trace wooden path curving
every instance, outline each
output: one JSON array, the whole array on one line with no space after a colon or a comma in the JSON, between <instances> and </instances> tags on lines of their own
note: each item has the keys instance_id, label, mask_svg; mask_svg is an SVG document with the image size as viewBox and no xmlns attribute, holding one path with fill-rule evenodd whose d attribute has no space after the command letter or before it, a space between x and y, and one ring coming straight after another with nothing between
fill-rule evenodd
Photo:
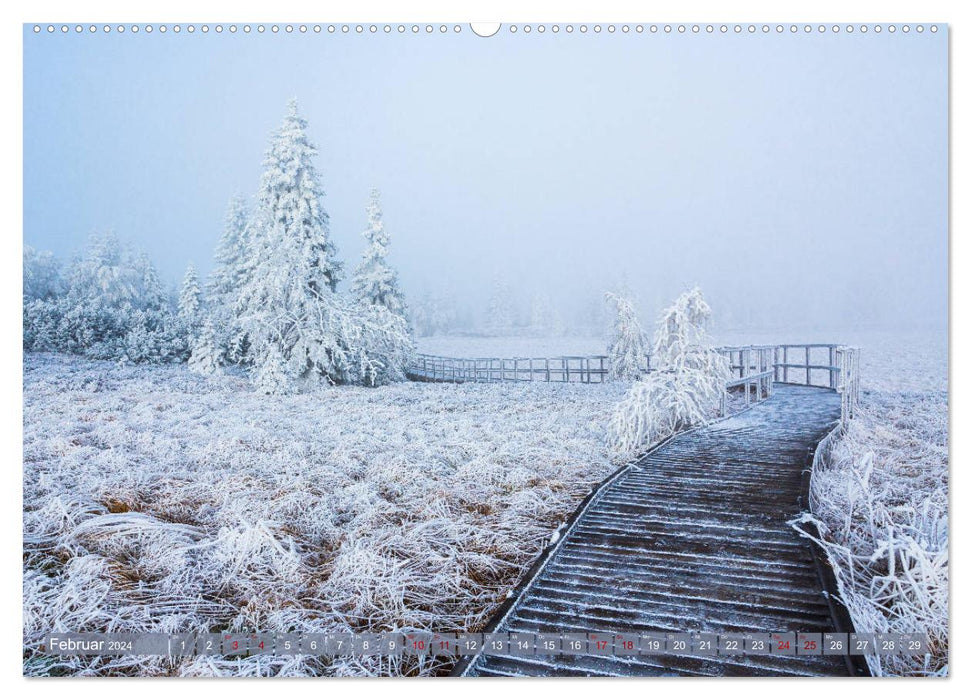
<instances>
[{"instance_id":1,"label":"wooden path curving","mask_svg":"<svg viewBox=\"0 0 971 700\"><path fill-rule=\"evenodd\" d=\"M836 632L811 548L786 522L799 511L808 459L815 447L840 418L841 398L835 391L813 387L777 384L770 399L735 417L677 436L620 472L583 506L560 542L517 589L517 594L497 615L488 631L537 633L602 632ZM846 658L838 656L639 656L628 658L589 656L516 657L477 656L455 671L472 676L647 675L848 675Z\"/></svg>"}]
</instances>

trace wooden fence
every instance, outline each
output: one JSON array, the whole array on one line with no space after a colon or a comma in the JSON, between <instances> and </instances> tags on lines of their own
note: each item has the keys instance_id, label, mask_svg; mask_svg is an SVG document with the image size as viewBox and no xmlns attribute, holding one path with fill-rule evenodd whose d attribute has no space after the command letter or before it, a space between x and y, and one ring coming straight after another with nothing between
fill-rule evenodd
<instances>
[{"instance_id":1,"label":"wooden fence","mask_svg":"<svg viewBox=\"0 0 971 700\"><path fill-rule=\"evenodd\" d=\"M732 378L725 384L728 391L744 393L746 404L763 400L769 397L773 383L790 383L831 388L842 395L844 420L852 417L859 397L859 349L836 344L784 344L722 347L717 350L728 359ZM502 382L509 381L603 383L609 379L609 358L604 355L566 356L543 358L456 358L418 353L406 373L412 380L436 382ZM653 371L650 356L645 356L644 373Z\"/></svg>"},{"instance_id":2,"label":"wooden fence","mask_svg":"<svg viewBox=\"0 0 971 700\"><path fill-rule=\"evenodd\" d=\"M604 355L568 356L544 358L457 358L418 354L407 372L411 378L421 381L444 382L484 382L519 381L601 383L606 381L609 371L609 359Z\"/></svg>"}]
</instances>

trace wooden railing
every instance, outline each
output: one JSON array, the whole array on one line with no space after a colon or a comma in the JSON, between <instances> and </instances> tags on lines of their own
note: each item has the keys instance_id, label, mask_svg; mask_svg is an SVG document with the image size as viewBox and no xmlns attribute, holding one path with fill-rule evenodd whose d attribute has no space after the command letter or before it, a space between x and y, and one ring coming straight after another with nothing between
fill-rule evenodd
<instances>
[{"instance_id":1,"label":"wooden railing","mask_svg":"<svg viewBox=\"0 0 971 700\"><path fill-rule=\"evenodd\" d=\"M746 404L763 400L770 396L773 383L791 383L830 388L842 395L844 421L852 417L859 397L859 348L834 344L724 346L717 350L728 359L732 378L725 384L728 391L744 392ZM413 360L407 374L413 380L437 382L500 382L509 381L601 383L607 381L610 369L608 357L603 355L567 356L544 358L456 358L418 353ZM653 371L650 356L646 356L644 372Z\"/></svg>"},{"instance_id":2,"label":"wooden railing","mask_svg":"<svg viewBox=\"0 0 971 700\"><path fill-rule=\"evenodd\" d=\"M860 359L860 349L855 347L835 344L804 344L798 345L787 344L775 346L774 371L775 382L800 384L830 388L841 394L842 404L841 416L844 423L853 417L859 399Z\"/></svg>"},{"instance_id":3,"label":"wooden railing","mask_svg":"<svg viewBox=\"0 0 971 700\"><path fill-rule=\"evenodd\" d=\"M744 392L746 404L763 400L769 397L774 373L773 366L774 346L737 346L717 348L719 352L727 357L732 378L725 384L728 391L735 389ZM726 412L725 404L723 400L722 413Z\"/></svg>"},{"instance_id":4,"label":"wooden railing","mask_svg":"<svg viewBox=\"0 0 971 700\"><path fill-rule=\"evenodd\" d=\"M446 382L485 382L520 381L601 383L606 381L609 371L608 357L600 355L541 358L458 358L418 354L407 372L410 377L419 381Z\"/></svg>"}]
</instances>

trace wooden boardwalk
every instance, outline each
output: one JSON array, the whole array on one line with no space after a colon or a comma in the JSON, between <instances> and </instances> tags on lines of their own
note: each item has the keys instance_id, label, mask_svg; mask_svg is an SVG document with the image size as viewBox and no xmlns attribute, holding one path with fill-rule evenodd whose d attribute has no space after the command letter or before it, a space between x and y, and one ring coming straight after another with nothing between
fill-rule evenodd
<instances>
[{"instance_id":1,"label":"wooden boardwalk","mask_svg":"<svg viewBox=\"0 0 971 700\"><path fill-rule=\"evenodd\" d=\"M810 547L786 522L798 513L808 459L817 444L840 419L841 398L834 390L776 383L771 398L734 417L676 437L618 473L585 503L560 541L517 589L517 595L501 609L487 631L512 632L806 632L837 632ZM455 671L472 676L647 675L848 675L845 656L669 656L623 658L592 656L476 656Z\"/></svg>"}]
</instances>

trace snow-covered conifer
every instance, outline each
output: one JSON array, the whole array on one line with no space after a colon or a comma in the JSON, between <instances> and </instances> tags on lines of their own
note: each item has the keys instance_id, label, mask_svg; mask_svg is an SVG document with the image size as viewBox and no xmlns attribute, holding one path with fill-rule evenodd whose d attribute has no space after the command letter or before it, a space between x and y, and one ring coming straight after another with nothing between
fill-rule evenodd
<instances>
[{"instance_id":1,"label":"snow-covered conifer","mask_svg":"<svg viewBox=\"0 0 971 700\"><path fill-rule=\"evenodd\" d=\"M459 319L459 313L455 303L455 295L443 288L434 292L426 292L415 302L409 305L409 321L416 335L424 337L439 334L443 334L455 329Z\"/></svg>"},{"instance_id":2,"label":"snow-covered conifer","mask_svg":"<svg viewBox=\"0 0 971 700\"><path fill-rule=\"evenodd\" d=\"M391 312L403 316L407 313L403 294L399 286L397 273L387 262L389 236L384 225L379 191L373 187L367 209L368 222L367 229L361 234L367 242L362 261L355 270L351 284L351 291L355 299L363 303L383 306Z\"/></svg>"},{"instance_id":3,"label":"snow-covered conifer","mask_svg":"<svg viewBox=\"0 0 971 700\"><path fill-rule=\"evenodd\" d=\"M226 357L231 363L242 363L245 359L248 343L245 332L240 325L238 303L240 292L249 276L251 261L248 246L249 216L244 198L237 195L230 200L225 217L223 231L216 252L216 264L207 285L207 307L212 318L218 341L224 349Z\"/></svg>"},{"instance_id":4,"label":"snow-covered conifer","mask_svg":"<svg viewBox=\"0 0 971 700\"><path fill-rule=\"evenodd\" d=\"M202 306L201 292L198 275L195 266L190 262L185 273L179 294L178 305L178 313L180 318L191 327L195 327L198 322Z\"/></svg>"},{"instance_id":5,"label":"snow-covered conifer","mask_svg":"<svg viewBox=\"0 0 971 700\"><path fill-rule=\"evenodd\" d=\"M307 122L298 114L296 101L291 101L283 125L274 134L266 158L252 226L247 235L246 279L238 300L239 320L252 345L251 353L256 363L273 361L281 366L288 363L298 375L316 369L325 373L329 368L314 367L317 355L322 354L328 366L336 349L327 344L335 339L332 334L319 335L319 325L330 323L336 285L342 274L328 228L329 217L323 207L323 191L313 160L317 152L306 134ZM297 347L305 357L294 357Z\"/></svg>"},{"instance_id":6,"label":"snow-covered conifer","mask_svg":"<svg viewBox=\"0 0 971 700\"><path fill-rule=\"evenodd\" d=\"M371 312L338 296L335 289L342 272L327 228L328 218L322 204L323 191L311 158L317 153L306 136L306 122L297 113L296 102L291 102L288 116L271 141L257 202L257 210L247 234L246 280L238 299L239 321L249 344L248 352L256 369L257 384L264 388L272 384L275 392L286 391L291 382L277 382L281 372L290 380L322 377L336 383L354 382L377 383L381 377L396 378L404 369L398 365L411 347L404 318L393 314L394 319L374 318Z\"/></svg>"},{"instance_id":7,"label":"snow-covered conifer","mask_svg":"<svg viewBox=\"0 0 971 700\"><path fill-rule=\"evenodd\" d=\"M608 351L610 366L610 378L615 379L638 379L647 363L648 345L646 336L637 318L633 304L629 298L607 292L606 300L616 306L616 317Z\"/></svg>"},{"instance_id":8,"label":"snow-covered conifer","mask_svg":"<svg viewBox=\"0 0 971 700\"><path fill-rule=\"evenodd\" d=\"M233 313L239 291L246 279L248 214L245 201L241 196L235 195L230 200L225 217L223 231L216 252L216 264L207 285L207 298L212 309L224 309Z\"/></svg>"},{"instance_id":9,"label":"snow-covered conifer","mask_svg":"<svg viewBox=\"0 0 971 700\"><path fill-rule=\"evenodd\" d=\"M553 324L553 315L552 302L548 294L544 292L541 292L533 295L530 313L530 326L534 331L543 332L549 332Z\"/></svg>"},{"instance_id":10,"label":"snow-covered conifer","mask_svg":"<svg viewBox=\"0 0 971 700\"><path fill-rule=\"evenodd\" d=\"M271 395L289 393L292 389L292 383L289 377L285 361L281 352L277 346L271 344L266 347L266 354L256 360L253 381L257 392Z\"/></svg>"},{"instance_id":11,"label":"snow-covered conifer","mask_svg":"<svg viewBox=\"0 0 971 700\"><path fill-rule=\"evenodd\" d=\"M135 255L134 268L137 279L137 292L136 307L145 310L160 311L170 305L169 296L166 291L156 268L146 254L142 252Z\"/></svg>"},{"instance_id":12,"label":"snow-covered conifer","mask_svg":"<svg viewBox=\"0 0 971 700\"><path fill-rule=\"evenodd\" d=\"M220 371L224 356L224 350L218 340L214 322L210 315L203 323L197 338L193 342L188 363L190 370L202 374L211 375Z\"/></svg>"}]
</instances>

